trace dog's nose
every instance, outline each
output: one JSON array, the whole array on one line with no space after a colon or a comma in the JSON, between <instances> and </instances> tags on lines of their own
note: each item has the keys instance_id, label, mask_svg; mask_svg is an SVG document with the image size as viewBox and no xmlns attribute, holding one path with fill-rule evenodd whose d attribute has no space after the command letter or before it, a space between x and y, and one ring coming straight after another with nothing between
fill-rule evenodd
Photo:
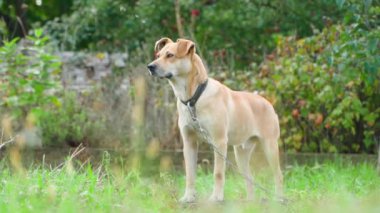
<instances>
[{"instance_id":1,"label":"dog's nose","mask_svg":"<svg viewBox=\"0 0 380 213\"><path fill-rule=\"evenodd\" d=\"M150 64L147 66L150 72L153 73L155 72L156 66L155 64Z\"/></svg>"}]
</instances>

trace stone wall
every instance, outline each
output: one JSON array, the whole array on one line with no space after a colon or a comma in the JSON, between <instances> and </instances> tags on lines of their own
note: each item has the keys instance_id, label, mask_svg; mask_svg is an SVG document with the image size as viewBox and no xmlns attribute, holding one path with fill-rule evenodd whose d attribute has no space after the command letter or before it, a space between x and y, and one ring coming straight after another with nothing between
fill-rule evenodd
<instances>
[{"instance_id":1,"label":"stone wall","mask_svg":"<svg viewBox=\"0 0 380 213\"><path fill-rule=\"evenodd\" d=\"M126 53L115 53L111 54L105 53L93 53L71 52L63 52L58 54L62 61L62 83L64 87L68 89L81 90L89 89L94 83L99 82L102 78L107 76L112 73L112 68L124 68L127 62L128 56Z\"/></svg>"}]
</instances>

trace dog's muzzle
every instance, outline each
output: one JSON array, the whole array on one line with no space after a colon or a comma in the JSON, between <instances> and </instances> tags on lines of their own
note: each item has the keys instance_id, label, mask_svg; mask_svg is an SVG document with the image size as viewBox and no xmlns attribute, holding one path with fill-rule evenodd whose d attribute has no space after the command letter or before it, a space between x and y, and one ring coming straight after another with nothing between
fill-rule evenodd
<instances>
[{"instance_id":1,"label":"dog's muzzle","mask_svg":"<svg viewBox=\"0 0 380 213\"><path fill-rule=\"evenodd\" d=\"M170 73L167 73L162 76L162 74L158 73L157 72L157 65L153 64L149 64L147 67L149 71L150 75L155 76L157 76L161 78L165 78L169 79L173 77L173 74L169 72Z\"/></svg>"},{"instance_id":2,"label":"dog's muzzle","mask_svg":"<svg viewBox=\"0 0 380 213\"><path fill-rule=\"evenodd\" d=\"M156 75L156 70L157 66L154 64L149 64L147 67L151 75L154 75L152 76Z\"/></svg>"}]
</instances>

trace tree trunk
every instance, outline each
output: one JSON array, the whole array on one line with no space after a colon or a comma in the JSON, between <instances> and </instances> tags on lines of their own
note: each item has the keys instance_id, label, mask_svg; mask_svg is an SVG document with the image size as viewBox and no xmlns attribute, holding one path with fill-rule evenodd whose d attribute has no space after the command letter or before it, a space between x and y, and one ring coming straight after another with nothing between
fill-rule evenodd
<instances>
[{"instance_id":1,"label":"tree trunk","mask_svg":"<svg viewBox=\"0 0 380 213\"><path fill-rule=\"evenodd\" d=\"M22 33L20 35L21 37L25 37L26 36L28 31L26 17L26 5L24 8L24 4L22 0L15 0L14 4L15 6L16 13L16 17L18 25Z\"/></svg>"},{"instance_id":2,"label":"tree trunk","mask_svg":"<svg viewBox=\"0 0 380 213\"><path fill-rule=\"evenodd\" d=\"M182 38L186 35L185 34L183 28L180 12L180 5L179 0L175 0L175 13L177 28L179 37Z\"/></svg>"}]
</instances>

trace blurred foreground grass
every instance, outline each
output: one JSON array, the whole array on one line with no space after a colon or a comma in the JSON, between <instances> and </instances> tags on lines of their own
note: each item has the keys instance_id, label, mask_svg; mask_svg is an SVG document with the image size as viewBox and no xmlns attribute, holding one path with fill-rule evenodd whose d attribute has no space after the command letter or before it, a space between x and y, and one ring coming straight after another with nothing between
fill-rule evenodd
<instances>
[{"instance_id":1,"label":"blurred foreground grass","mask_svg":"<svg viewBox=\"0 0 380 213\"><path fill-rule=\"evenodd\" d=\"M380 179L374 166L364 163L355 165L345 162L328 163L311 166L296 166L289 168L285 171L285 192L290 201L286 206L272 201L262 201L266 195L258 189L256 190L257 200L248 202L243 200L245 196L245 185L242 178L230 171L227 174L225 194L226 202L221 204L212 204L204 202L212 191L213 179L211 174L206 174L199 170L197 184L199 205L179 205L176 200L182 195L184 184L184 176L182 172L175 171L149 175L134 171L125 171L119 167L115 167L106 163L97 168L86 165L79 166L68 160L63 167L54 169L41 166L30 168L22 173L15 173L8 166L4 159L0 164L0 212L141 212L180 212L187 211L206 212L260 212L264 211L285 212L380 212ZM265 175L259 174L255 181L271 189L272 179Z\"/></svg>"}]
</instances>

